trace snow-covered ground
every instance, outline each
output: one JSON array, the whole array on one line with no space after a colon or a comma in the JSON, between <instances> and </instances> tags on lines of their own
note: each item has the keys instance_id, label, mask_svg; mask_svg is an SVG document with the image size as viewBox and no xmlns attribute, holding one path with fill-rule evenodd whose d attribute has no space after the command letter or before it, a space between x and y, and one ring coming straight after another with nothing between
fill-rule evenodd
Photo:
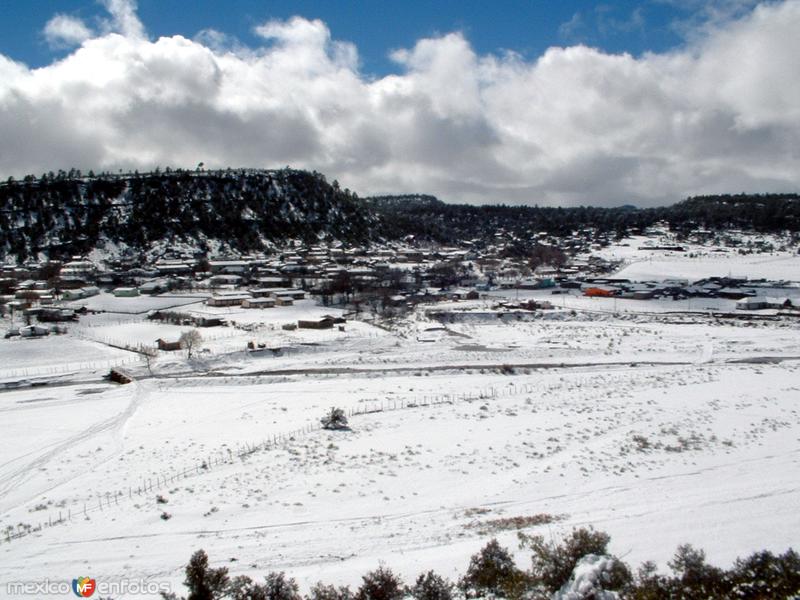
<instances>
[{"instance_id":1,"label":"snow-covered ground","mask_svg":"<svg viewBox=\"0 0 800 600\"><path fill-rule=\"evenodd\" d=\"M661 256L633 261L617 272L615 276L638 281L658 281L671 278L680 278L694 281L709 277L724 277L779 280L784 278L796 281L800 280L800 255L787 253L778 253L766 256L758 254L743 257L732 254L703 255L688 259L683 256L665 256Z\"/></svg>"},{"instance_id":2,"label":"snow-covered ground","mask_svg":"<svg viewBox=\"0 0 800 600\"><path fill-rule=\"evenodd\" d=\"M166 294L155 296L121 297L117 297L110 293L102 292L100 294L66 303L67 307L76 308L85 307L89 310L126 314L140 314L155 310L175 309L200 303L211 294L196 293L179 295L175 294Z\"/></svg>"},{"instance_id":3,"label":"snow-covered ground","mask_svg":"<svg viewBox=\"0 0 800 600\"><path fill-rule=\"evenodd\" d=\"M726 277L756 279L786 280L800 282L800 255L795 244L793 250L780 250L789 241L774 236L748 235L739 234L740 247L735 247L693 244L675 240L672 236L657 238L650 236L631 236L597 251L593 251L592 255L608 260L621 261L623 266L613 276L639 281L661 281L665 279L686 279L691 282L708 277ZM767 242L777 249L773 252L741 254L740 249L745 250L749 242ZM680 246L684 251L664 250L653 250L653 246Z\"/></svg>"},{"instance_id":4,"label":"snow-covered ground","mask_svg":"<svg viewBox=\"0 0 800 600\"><path fill-rule=\"evenodd\" d=\"M535 313L498 308L508 293L480 300L424 306L395 322L348 321L342 329L285 331L281 324L341 312L306 301L266 310L212 309L197 303L179 310L223 315L233 326L202 329L204 352L188 360L183 352L162 352L151 365L154 377L134 353L106 345L151 344L155 337L175 339L186 327L149 322L140 315L89 315L66 335L38 340L0 340L0 370L8 381L40 374L49 385L0 391L0 580L65 580L85 574L102 581L142 578L180 588L183 566L194 550L205 548L214 564L257 578L272 570L285 570L306 588L318 580L357 585L360 575L384 562L408 580L429 568L455 579L491 536L516 550L516 533L503 519L550 514L552 523L525 528L554 538L574 526L591 524L612 534L611 550L633 565L652 558L663 568L680 542L704 548L710 561L723 565L761 548L780 552L797 543L800 530L800 324L797 319L743 322L669 312L673 302L610 306L579 297L520 291L520 296L554 299L556 310ZM320 430L319 418L335 405L350 413L351 431ZM138 378L130 385L101 382L99 374L116 360ZM265 345L262 352L246 352L247 341Z\"/></svg>"}]
</instances>

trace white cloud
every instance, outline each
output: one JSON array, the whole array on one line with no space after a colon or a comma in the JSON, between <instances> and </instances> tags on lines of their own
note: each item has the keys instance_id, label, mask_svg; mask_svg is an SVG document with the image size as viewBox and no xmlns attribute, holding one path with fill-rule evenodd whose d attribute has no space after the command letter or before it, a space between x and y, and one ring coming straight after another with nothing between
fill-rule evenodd
<instances>
[{"instance_id":1,"label":"white cloud","mask_svg":"<svg viewBox=\"0 0 800 600\"><path fill-rule=\"evenodd\" d=\"M53 48L62 48L75 46L92 37L93 33L81 19L61 14L57 14L50 19L45 26L43 33L48 44Z\"/></svg>"},{"instance_id":2,"label":"white cloud","mask_svg":"<svg viewBox=\"0 0 800 600\"><path fill-rule=\"evenodd\" d=\"M106 30L118 32L127 37L136 38L143 38L145 35L145 30L143 25L136 14L137 4L135 0L102 0L103 4L111 17L111 21L106 23Z\"/></svg>"},{"instance_id":3,"label":"white cloud","mask_svg":"<svg viewBox=\"0 0 800 600\"><path fill-rule=\"evenodd\" d=\"M449 201L570 204L667 204L693 193L796 190L800 185L797 150L800 146L800 39L795 34L800 23L800 2L769 3L709 30L685 49L639 57L607 54L584 46L551 49L532 62L515 55L479 55L459 32L418 41L413 47L392 52L399 73L375 79L361 74L354 45L334 40L324 22L299 18L264 23L254 30L265 40L262 47L246 48L216 32L205 31L192 40L177 36L149 40L131 2L107 0L112 19L107 28L57 63L33 70L0 56L0 174L4 177L73 166L86 170L172 166L295 166L318 170L360 193L431 192Z\"/></svg>"}]
</instances>

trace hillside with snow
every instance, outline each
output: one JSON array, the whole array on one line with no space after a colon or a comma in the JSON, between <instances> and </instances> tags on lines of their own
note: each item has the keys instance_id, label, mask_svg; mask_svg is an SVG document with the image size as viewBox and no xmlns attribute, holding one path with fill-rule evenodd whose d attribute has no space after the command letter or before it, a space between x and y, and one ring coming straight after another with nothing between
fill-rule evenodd
<instances>
[{"instance_id":1,"label":"hillside with snow","mask_svg":"<svg viewBox=\"0 0 800 600\"><path fill-rule=\"evenodd\" d=\"M40 178L29 177L0 185L0 256L21 260L40 257L61 258L94 251L113 256L147 253L155 257L175 247L201 254L212 250L261 250L291 238L312 241L325 239L359 243L369 239L373 218L356 196L348 190L341 190L336 182L330 184L318 173L284 169L280 170L172 171L118 175L108 174L83 176L76 172L45 175Z\"/></svg>"}]
</instances>

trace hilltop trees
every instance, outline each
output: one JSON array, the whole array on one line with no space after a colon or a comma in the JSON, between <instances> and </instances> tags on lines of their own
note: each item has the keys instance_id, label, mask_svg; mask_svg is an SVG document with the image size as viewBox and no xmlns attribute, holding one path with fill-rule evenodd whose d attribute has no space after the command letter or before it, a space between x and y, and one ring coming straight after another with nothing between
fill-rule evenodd
<instances>
[{"instance_id":1,"label":"hilltop trees","mask_svg":"<svg viewBox=\"0 0 800 600\"><path fill-rule=\"evenodd\" d=\"M62 172L0 183L0 255L15 255L19 261L40 252L55 258L87 253L103 240L144 250L160 241L210 240L219 239L232 248L244 251L263 248L266 240L302 239L313 242L322 236L350 243L360 243L371 238L374 218L352 192L335 188L326 182L323 175L289 169L274 170L189 171L166 169L143 174L102 174L83 178L78 171Z\"/></svg>"}]
</instances>

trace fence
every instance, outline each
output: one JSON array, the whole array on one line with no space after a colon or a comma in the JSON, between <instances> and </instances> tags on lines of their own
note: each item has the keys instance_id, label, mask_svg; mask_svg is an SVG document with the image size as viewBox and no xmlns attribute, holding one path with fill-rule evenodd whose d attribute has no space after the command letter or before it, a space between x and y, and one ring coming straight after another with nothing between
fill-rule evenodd
<instances>
[{"instance_id":1,"label":"fence","mask_svg":"<svg viewBox=\"0 0 800 600\"><path fill-rule=\"evenodd\" d=\"M243 443L235 449L228 448L205 455L197 462L180 470L166 471L139 477L135 487L131 485L127 489L95 493L93 499L80 502L48 514L47 521L41 520L37 525L23 524L6 528L1 534L0 543L11 541L56 525L68 523L76 519L87 519L90 514L102 513L148 493L161 490L172 484L197 477L228 465L234 465L261 451L267 451L283 447L305 436L323 429L321 423L314 422L285 433L277 433L267 438ZM545 397L559 389L578 390L597 383L597 374L587 375L567 382L561 375L556 381L536 384L511 382L502 386L487 386L476 391L445 394L424 394L409 398L364 400L361 406L352 407L345 411L349 418L385 412L425 408L464 402L495 400L523 394L537 393L538 397ZM668 383L669 375L662 373L653 375L643 372L632 375L628 373L609 374L607 368L603 368L605 384L626 381L631 384L638 379L645 380L655 378L650 384Z\"/></svg>"},{"instance_id":2,"label":"fence","mask_svg":"<svg viewBox=\"0 0 800 600\"><path fill-rule=\"evenodd\" d=\"M82 371L96 371L100 370L107 371L115 367L119 367L133 364L141 360L137 357L126 357L121 359L109 360L87 361L64 363L59 363L51 365L46 365L22 367L14 369L6 369L0 370L0 380L33 377L40 377L54 375L60 375Z\"/></svg>"},{"instance_id":3,"label":"fence","mask_svg":"<svg viewBox=\"0 0 800 600\"><path fill-rule=\"evenodd\" d=\"M322 424L316 421L285 433L277 433L267 438L251 442L246 442L235 449L220 450L204 456L193 465L182 469L139 477L136 486L130 486L125 490L108 491L94 494L94 499L75 503L68 507L63 507L57 512L48 513L47 521L41 520L35 525L21 523L14 527L8 527L3 531L0 542L9 542L54 526L72 522L77 519L88 519L90 514L102 513L118 506L122 503L165 488L169 485L199 476L227 465L233 465L258 452L284 447L304 436L323 429ZM459 394L425 395L410 399L365 400L362 406L352 407L345 412L350 418L375 413L435 406L463 401L497 398L508 394L491 386L475 392L467 392ZM521 390L524 386L513 385L514 394ZM532 390L534 386L526 385L523 389Z\"/></svg>"}]
</instances>

